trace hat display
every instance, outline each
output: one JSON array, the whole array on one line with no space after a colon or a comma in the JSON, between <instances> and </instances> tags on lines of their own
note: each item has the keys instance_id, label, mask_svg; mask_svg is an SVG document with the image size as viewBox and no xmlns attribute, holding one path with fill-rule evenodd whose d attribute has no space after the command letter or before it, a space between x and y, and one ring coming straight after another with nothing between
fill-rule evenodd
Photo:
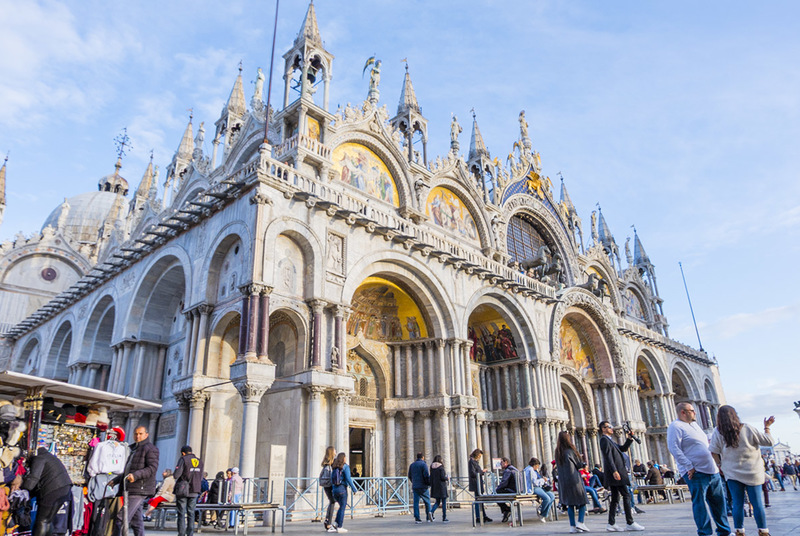
<instances>
[{"instance_id":1,"label":"hat display","mask_svg":"<svg viewBox=\"0 0 800 536\"><path fill-rule=\"evenodd\" d=\"M125 433L123 429L119 427L115 427L108 431L110 432L107 433L116 433L118 442L119 441L124 442L125 438Z\"/></svg>"}]
</instances>

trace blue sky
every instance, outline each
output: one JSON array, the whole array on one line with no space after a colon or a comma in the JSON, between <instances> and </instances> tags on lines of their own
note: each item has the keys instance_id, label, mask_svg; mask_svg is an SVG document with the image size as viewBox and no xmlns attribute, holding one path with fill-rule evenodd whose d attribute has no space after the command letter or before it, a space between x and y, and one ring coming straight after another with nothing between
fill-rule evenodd
<instances>
[{"instance_id":1,"label":"blue sky","mask_svg":"<svg viewBox=\"0 0 800 536\"><path fill-rule=\"evenodd\" d=\"M800 297L794 269L800 259L800 186L796 156L800 141L800 40L798 3L591 1L553 2L316 0L321 34L334 59L331 105L362 102L368 81L360 75L365 59L374 53L383 61L380 101L395 111L406 57L418 98L429 123L429 155L448 152L450 113L457 114L463 126L462 149L468 145L469 110L474 108L489 151L503 160L518 134L517 114L525 108L535 149L541 153L544 172L554 178L561 171L588 232L589 214L598 202L620 246L635 225L656 268L673 338L697 346L678 266L683 261L705 349L718 358L728 399L751 424L775 413L774 433L800 452L800 422L791 409L800 396L800 379L795 336L800 326ZM274 7L273 2L147 1L121 3L0 0L0 51L0 153L10 152L6 209L0 240L38 230L46 216L66 197L95 189L98 178L114 171L114 137L126 126L134 144L121 173L135 186L142 176L151 148L163 170L178 145L191 107L197 123L214 124L230 91L241 59L249 101L257 67L268 69ZM300 27L307 5L305 1L283 0L279 19L273 104L282 102L281 59Z\"/></svg>"}]
</instances>

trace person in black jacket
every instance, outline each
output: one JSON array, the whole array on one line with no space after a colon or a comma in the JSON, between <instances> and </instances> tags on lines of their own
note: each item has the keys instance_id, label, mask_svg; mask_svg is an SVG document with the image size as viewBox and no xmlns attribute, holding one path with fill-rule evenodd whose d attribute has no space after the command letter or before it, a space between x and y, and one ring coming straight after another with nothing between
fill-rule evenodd
<instances>
[{"instance_id":1,"label":"person in black jacket","mask_svg":"<svg viewBox=\"0 0 800 536\"><path fill-rule=\"evenodd\" d=\"M475 449L471 454L468 463L468 485L469 489L476 497L484 494L482 475L485 472L480 463L483 453L482 449ZM474 509L475 522L480 523L480 516L482 515L484 523L493 521L485 513L484 505L476 503Z\"/></svg>"},{"instance_id":2,"label":"person in black jacket","mask_svg":"<svg viewBox=\"0 0 800 536\"><path fill-rule=\"evenodd\" d=\"M413 511L416 524L422 523L420 517L419 504L419 500L422 499L425 509L427 522L432 522L430 507L430 498L429 494L430 478L428 467L424 460L424 455L421 453L417 453L415 462L410 465L408 473L408 478L411 484L413 495Z\"/></svg>"},{"instance_id":3,"label":"person in black jacket","mask_svg":"<svg viewBox=\"0 0 800 536\"><path fill-rule=\"evenodd\" d=\"M203 462L193 454L190 445L181 448L181 456L174 471L175 485L174 491L176 498L177 522L178 536L192 536L193 532L197 498L201 492L203 476Z\"/></svg>"},{"instance_id":4,"label":"person in black jacket","mask_svg":"<svg viewBox=\"0 0 800 536\"><path fill-rule=\"evenodd\" d=\"M436 455L430 468L431 498L437 499L431 509L431 519L435 520L434 514L436 509L441 505L442 515L442 522L449 523L447 519L447 508L448 486L449 478L443 465L443 460L441 455Z\"/></svg>"},{"instance_id":5,"label":"person in black jacket","mask_svg":"<svg viewBox=\"0 0 800 536\"><path fill-rule=\"evenodd\" d=\"M633 435L629 431L627 441L621 446L613 439L613 426L607 421L601 421L599 431L603 434L600 440L600 448L603 459L605 487L611 490L611 500L608 510L608 522L607 531L640 531L645 529L633 520L629 490L630 482L623 452L627 451L633 442ZM616 510L620 500L621 495L627 524L626 528L618 527L615 523Z\"/></svg>"},{"instance_id":6,"label":"person in black jacket","mask_svg":"<svg viewBox=\"0 0 800 536\"><path fill-rule=\"evenodd\" d=\"M500 494L517 494L517 478L518 472L517 468L513 466L508 458L504 457L501 460L501 466L503 470L502 478L495 489L495 493ZM508 521L511 514L511 508L507 503L501 502L498 504L503 514L502 522L504 523Z\"/></svg>"},{"instance_id":7,"label":"person in black jacket","mask_svg":"<svg viewBox=\"0 0 800 536\"><path fill-rule=\"evenodd\" d=\"M52 521L60 507L70 498L72 481L62 462L55 456L49 453L46 448L40 447L37 451L36 455L31 457L28 462L29 470L25 475L21 482L21 487L37 498L37 514L31 536L49 536L52 532ZM20 484L19 479L12 483L12 491Z\"/></svg>"},{"instance_id":8,"label":"person in black jacket","mask_svg":"<svg viewBox=\"0 0 800 536\"><path fill-rule=\"evenodd\" d=\"M127 513L128 517L127 521L136 536L145 536L142 514L142 507L145 500L155 494L156 486L156 477L159 461L159 450L150 440L146 427L140 426L135 429L134 434L135 443L131 447L131 451L125 470L120 476L112 480L113 485L120 484L124 475L124 485L127 489L128 501ZM125 509L120 507L114 522L113 536L118 536L125 521ZM122 484L119 491L121 497L124 492Z\"/></svg>"}]
</instances>

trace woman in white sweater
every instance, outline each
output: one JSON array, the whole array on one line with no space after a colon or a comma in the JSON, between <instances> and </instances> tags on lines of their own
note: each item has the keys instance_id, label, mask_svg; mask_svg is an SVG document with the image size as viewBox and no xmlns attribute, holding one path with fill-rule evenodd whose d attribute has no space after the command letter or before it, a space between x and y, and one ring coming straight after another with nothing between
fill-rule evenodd
<instances>
[{"instance_id":1,"label":"woman in white sweater","mask_svg":"<svg viewBox=\"0 0 800 536\"><path fill-rule=\"evenodd\" d=\"M759 535L769 534L766 521L766 516L761 487L765 481L765 476L760 446L772 446L774 442L770 433L770 426L775 422L773 416L764 419L764 433L761 432L751 425L740 422L738 415L733 407L724 405L719 408L717 419L717 427L714 429L709 447L713 457L726 479L731 494L734 525L736 535L744 535L744 493L746 492L753 507L753 516L756 522Z\"/></svg>"}]
</instances>

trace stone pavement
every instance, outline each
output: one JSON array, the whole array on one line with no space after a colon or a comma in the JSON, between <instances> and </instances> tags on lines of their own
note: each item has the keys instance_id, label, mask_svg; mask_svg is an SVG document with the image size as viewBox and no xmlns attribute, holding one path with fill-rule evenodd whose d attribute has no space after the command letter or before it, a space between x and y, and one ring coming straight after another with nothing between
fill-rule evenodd
<instances>
[{"instance_id":1,"label":"stone pavement","mask_svg":"<svg viewBox=\"0 0 800 536\"><path fill-rule=\"evenodd\" d=\"M559 516L559 521L543 523L537 521L532 506L523 506L525 524L521 527L513 528L499 522L501 517L498 507L488 507L487 512L495 521L477 529L472 529L468 508L452 509L448 514L450 524L443 524L437 510L437 520L433 523L415 524L412 515L393 514L383 518L366 518L346 519L345 526L350 534L387 536L396 535L492 534L525 535L558 535L570 533L566 514ZM667 536L695 536L696 531L691 512L691 502L684 503L648 505L642 506L646 513L634 516L636 521L647 529L641 534ZM786 493L769 493L772 507L767 509L768 523L771 535L800 535L800 492L789 488ZM295 521L286 524L286 534L321 534L325 532L321 523L306 521ZM606 534L607 514L587 514L585 522L593 533ZM744 526L748 535L756 536L757 532L754 519L746 516ZM249 529L249 534L264 536L270 532L268 528L258 527ZM202 533L211 536L215 533L221 535L234 533L205 528ZM148 530L147 535L166 534L175 535L175 530L160 532ZM624 525L624 514L617 520ZM728 518L732 526L732 518Z\"/></svg>"}]
</instances>

